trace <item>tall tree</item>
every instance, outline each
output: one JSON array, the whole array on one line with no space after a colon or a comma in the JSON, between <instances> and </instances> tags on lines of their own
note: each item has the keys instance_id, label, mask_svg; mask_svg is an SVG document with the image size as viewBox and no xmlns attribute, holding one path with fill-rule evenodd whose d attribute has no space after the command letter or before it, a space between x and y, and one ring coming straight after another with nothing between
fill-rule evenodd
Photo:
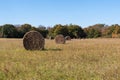
<instances>
[{"instance_id":1,"label":"tall tree","mask_svg":"<svg viewBox=\"0 0 120 80\"><path fill-rule=\"evenodd\" d=\"M17 29L19 33L20 37L23 37L25 33L31 30L32 30L32 26L29 24L24 24L19 27Z\"/></svg>"},{"instance_id":2,"label":"tall tree","mask_svg":"<svg viewBox=\"0 0 120 80\"><path fill-rule=\"evenodd\" d=\"M113 27L112 36L112 38L119 38L120 36L120 25L117 24L110 26Z\"/></svg>"},{"instance_id":3,"label":"tall tree","mask_svg":"<svg viewBox=\"0 0 120 80\"><path fill-rule=\"evenodd\" d=\"M69 35L67 27L60 24L55 25L52 29L51 27L49 30L49 34L47 34L51 37L54 37L59 34L61 34L65 36Z\"/></svg>"},{"instance_id":4,"label":"tall tree","mask_svg":"<svg viewBox=\"0 0 120 80\"><path fill-rule=\"evenodd\" d=\"M101 34L99 30L89 27L90 28L85 28L84 30L87 35L87 38L96 38L101 36Z\"/></svg>"},{"instance_id":5,"label":"tall tree","mask_svg":"<svg viewBox=\"0 0 120 80\"><path fill-rule=\"evenodd\" d=\"M2 36L2 26L0 26L0 39Z\"/></svg>"},{"instance_id":6,"label":"tall tree","mask_svg":"<svg viewBox=\"0 0 120 80\"><path fill-rule=\"evenodd\" d=\"M68 35L68 31L67 27L60 24L56 25L53 27L55 28L54 33L55 36L59 34L61 34L65 36L66 36Z\"/></svg>"},{"instance_id":7,"label":"tall tree","mask_svg":"<svg viewBox=\"0 0 120 80\"><path fill-rule=\"evenodd\" d=\"M15 27L13 26L15 25L10 24L6 24L4 25L3 25L1 30L2 32L2 37L7 38L13 38L17 36L17 31Z\"/></svg>"},{"instance_id":8,"label":"tall tree","mask_svg":"<svg viewBox=\"0 0 120 80\"><path fill-rule=\"evenodd\" d=\"M83 29L78 25L73 25L72 24L68 25L67 29L68 27L69 36L72 38L85 38L86 36L86 35Z\"/></svg>"}]
</instances>

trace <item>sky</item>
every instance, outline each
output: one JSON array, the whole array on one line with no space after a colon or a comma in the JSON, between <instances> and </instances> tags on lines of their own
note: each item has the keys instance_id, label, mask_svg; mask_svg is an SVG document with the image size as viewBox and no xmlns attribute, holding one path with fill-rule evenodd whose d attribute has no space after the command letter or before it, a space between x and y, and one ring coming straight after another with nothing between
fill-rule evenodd
<instances>
[{"instance_id":1,"label":"sky","mask_svg":"<svg viewBox=\"0 0 120 80\"><path fill-rule=\"evenodd\" d=\"M105 24L109 25L114 24L120 24L120 0L0 0L0 25L7 24L15 24L13 25L19 24L23 24L27 23L32 25L35 26L41 25L48 26L53 26L56 24L63 24L61 25L70 24L76 24L81 26L82 27L87 27L91 25L98 24Z\"/></svg>"}]
</instances>

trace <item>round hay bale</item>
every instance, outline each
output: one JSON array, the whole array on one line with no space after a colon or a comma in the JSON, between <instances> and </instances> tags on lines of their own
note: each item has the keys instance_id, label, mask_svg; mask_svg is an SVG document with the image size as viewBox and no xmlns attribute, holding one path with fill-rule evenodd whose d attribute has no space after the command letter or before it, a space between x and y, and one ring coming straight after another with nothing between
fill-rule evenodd
<instances>
[{"instance_id":1,"label":"round hay bale","mask_svg":"<svg viewBox=\"0 0 120 80\"><path fill-rule=\"evenodd\" d=\"M65 44L65 39L63 35L57 35L55 38L55 42L58 44Z\"/></svg>"},{"instance_id":2,"label":"round hay bale","mask_svg":"<svg viewBox=\"0 0 120 80\"><path fill-rule=\"evenodd\" d=\"M71 37L70 36L66 36L65 39L66 40L71 40Z\"/></svg>"},{"instance_id":3,"label":"round hay bale","mask_svg":"<svg viewBox=\"0 0 120 80\"><path fill-rule=\"evenodd\" d=\"M23 45L26 50L43 50L44 49L45 41L44 37L38 32L36 31L32 31L28 32L24 35L23 40Z\"/></svg>"}]
</instances>

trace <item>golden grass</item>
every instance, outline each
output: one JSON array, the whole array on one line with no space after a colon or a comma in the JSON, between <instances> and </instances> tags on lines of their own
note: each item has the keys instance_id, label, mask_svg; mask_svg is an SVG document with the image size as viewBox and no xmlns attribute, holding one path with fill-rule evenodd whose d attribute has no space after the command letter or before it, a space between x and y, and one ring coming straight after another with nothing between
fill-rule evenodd
<instances>
[{"instance_id":1,"label":"golden grass","mask_svg":"<svg viewBox=\"0 0 120 80\"><path fill-rule=\"evenodd\" d=\"M47 48L43 51L26 51L23 47L22 43L22 39L0 39L0 80L120 80L120 39L89 39L75 40L67 41L67 43L65 44L57 44L53 41L55 40L46 40L45 48Z\"/></svg>"}]
</instances>

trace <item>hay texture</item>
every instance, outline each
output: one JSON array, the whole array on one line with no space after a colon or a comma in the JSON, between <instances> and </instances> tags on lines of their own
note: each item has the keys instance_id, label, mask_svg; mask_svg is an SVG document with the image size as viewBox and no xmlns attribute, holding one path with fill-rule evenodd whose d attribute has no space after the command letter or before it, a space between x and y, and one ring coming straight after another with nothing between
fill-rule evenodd
<instances>
[{"instance_id":1,"label":"hay texture","mask_svg":"<svg viewBox=\"0 0 120 80\"><path fill-rule=\"evenodd\" d=\"M63 35L57 35L55 38L55 42L58 44L65 44L65 39Z\"/></svg>"},{"instance_id":2,"label":"hay texture","mask_svg":"<svg viewBox=\"0 0 120 80\"><path fill-rule=\"evenodd\" d=\"M32 31L28 32L24 35L23 40L23 45L26 50L43 50L44 49L45 41L44 37L38 32L36 31Z\"/></svg>"},{"instance_id":3,"label":"hay texture","mask_svg":"<svg viewBox=\"0 0 120 80\"><path fill-rule=\"evenodd\" d=\"M71 40L71 37L70 36L66 36L65 39L66 40Z\"/></svg>"}]
</instances>

